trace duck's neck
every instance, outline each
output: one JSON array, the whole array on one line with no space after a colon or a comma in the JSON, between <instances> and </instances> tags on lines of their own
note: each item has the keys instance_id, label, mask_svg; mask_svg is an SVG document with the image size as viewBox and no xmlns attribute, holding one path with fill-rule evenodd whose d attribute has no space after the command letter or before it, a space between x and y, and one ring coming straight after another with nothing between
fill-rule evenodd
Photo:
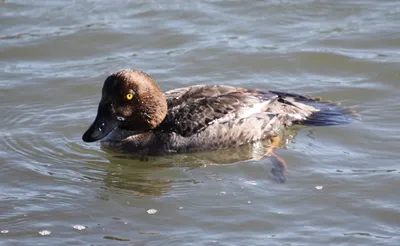
<instances>
[{"instance_id":1,"label":"duck's neck","mask_svg":"<svg viewBox=\"0 0 400 246\"><path fill-rule=\"evenodd\" d=\"M140 117L147 129L150 130L155 128L161 123L162 123L166 116L168 111L166 98L165 97L163 93L162 93L160 89L159 91L155 91L151 96L150 95L147 101L141 105L141 109L139 110L140 114Z\"/></svg>"}]
</instances>

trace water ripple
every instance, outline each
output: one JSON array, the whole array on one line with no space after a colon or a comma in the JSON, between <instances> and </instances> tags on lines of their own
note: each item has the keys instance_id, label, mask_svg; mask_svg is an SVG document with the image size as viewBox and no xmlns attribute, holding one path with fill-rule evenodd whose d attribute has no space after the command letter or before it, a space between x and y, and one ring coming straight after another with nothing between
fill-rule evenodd
<instances>
[{"instance_id":1,"label":"water ripple","mask_svg":"<svg viewBox=\"0 0 400 246\"><path fill-rule=\"evenodd\" d=\"M277 0L252 2L215 0L192 3L176 0L167 2L153 1L70 1L4 1L0 3L0 60L1 72L0 87L1 101L0 164L2 168L0 194L1 243L10 243L50 245L106 244L126 240L135 245L159 244L172 245L194 242L198 244L241 244L245 245L292 244L328 245L333 243L398 245L399 192L392 187L398 187L399 111L399 6L398 1L312 1ZM242 161L254 158L244 149L168 157L143 161L130 156L103 151L97 143L89 144L81 142L81 136L95 117L102 84L107 75L122 68L139 68L151 74L164 90L196 84L224 84L311 94L352 106L362 115L362 119L347 126L295 129L295 142L289 142L288 149L278 151L289 165L288 182L283 185L274 183L269 176L271 163L265 160ZM147 209L157 209L157 213L149 215ZM45 231L52 231L49 236L39 236ZM226 165L228 158L236 164Z\"/></svg>"}]
</instances>

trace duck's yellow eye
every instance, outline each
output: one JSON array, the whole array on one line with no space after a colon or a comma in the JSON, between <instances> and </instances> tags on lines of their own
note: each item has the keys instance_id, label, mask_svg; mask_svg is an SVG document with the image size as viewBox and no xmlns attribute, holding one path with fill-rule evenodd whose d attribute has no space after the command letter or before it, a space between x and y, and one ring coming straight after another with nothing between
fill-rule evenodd
<instances>
[{"instance_id":1,"label":"duck's yellow eye","mask_svg":"<svg viewBox=\"0 0 400 246\"><path fill-rule=\"evenodd\" d=\"M133 96L133 94L129 93L127 94L126 95L126 99L128 100L132 100Z\"/></svg>"}]
</instances>

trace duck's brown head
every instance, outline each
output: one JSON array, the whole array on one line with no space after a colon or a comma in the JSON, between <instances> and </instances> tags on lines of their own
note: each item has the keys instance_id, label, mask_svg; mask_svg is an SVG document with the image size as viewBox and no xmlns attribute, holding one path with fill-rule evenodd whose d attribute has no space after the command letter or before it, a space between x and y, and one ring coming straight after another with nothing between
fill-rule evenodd
<instances>
[{"instance_id":1,"label":"duck's brown head","mask_svg":"<svg viewBox=\"0 0 400 246\"><path fill-rule=\"evenodd\" d=\"M111 75L105 80L102 91L102 97L100 102L95 120L89 128L84 134L82 138L84 142L91 142L99 140L106 136L117 127L134 131L146 131L156 128L164 119L167 112L167 105L165 97L159 87L151 77L142 71L126 69L117 72Z\"/></svg>"}]
</instances>

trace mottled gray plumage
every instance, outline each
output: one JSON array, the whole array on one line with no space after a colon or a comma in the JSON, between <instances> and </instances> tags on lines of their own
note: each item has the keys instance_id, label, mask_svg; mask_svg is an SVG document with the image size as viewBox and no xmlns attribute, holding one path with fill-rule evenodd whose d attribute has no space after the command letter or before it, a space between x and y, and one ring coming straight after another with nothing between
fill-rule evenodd
<instances>
[{"instance_id":1,"label":"mottled gray plumage","mask_svg":"<svg viewBox=\"0 0 400 246\"><path fill-rule=\"evenodd\" d=\"M241 145L263 139L269 139L277 136L280 130L293 124L298 123L309 125L329 125L340 124L349 122L346 110L331 103L324 103L312 98L295 94L273 91L250 89L221 85L200 85L176 89L163 93L155 81L147 74L138 70L124 69L111 75L105 80L96 118L82 138L86 142L101 140L104 147L113 148L145 155L155 155L188 152L236 147Z\"/></svg>"},{"instance_id":2,"label":"mottled gray plumage","mask_svg":"<svg viewBox=\"0 0 400 246\"><path fill-rule=\"evenodd\" d=\"M172 90L165 93L168 107L168 112L163 122L153 130L141 133L136 133L120 129L116 129L102 144L107 147L120 148L125 150L139 152L145 154L155 154L188 152L240 146L247 143L276 136L279 130L296 122L304 121L310 115L319 110L314 107L296 101L294 96L279 95L273 92L239 88L228 86L213 86L201 85ZM305 100L314 101L310 98L301 97Z\"/></svg>"}]
</instances>

